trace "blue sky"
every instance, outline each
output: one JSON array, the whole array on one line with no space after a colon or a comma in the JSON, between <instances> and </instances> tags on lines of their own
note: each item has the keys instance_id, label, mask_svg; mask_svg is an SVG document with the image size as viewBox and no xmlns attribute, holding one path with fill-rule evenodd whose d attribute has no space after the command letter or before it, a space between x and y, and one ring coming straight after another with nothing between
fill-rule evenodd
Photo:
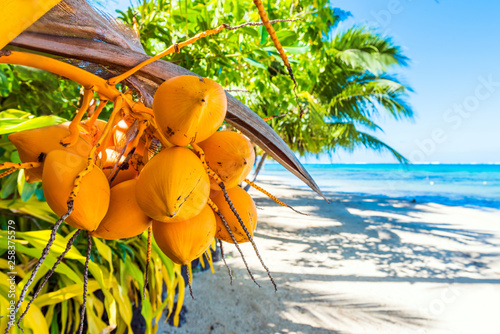
<instances>
[{"instance_id":1,"label":"blue sky","mask_svg":"<svg viewBox=\"0 0 500 334\"><path fill-rule=\"evenodd\" d=\"M375 134L414 162L468 163L473 162L483 163L500 162L500 42L500 21L498 17L500 2L480 0L474 2L463 0L405 0L332 0L333 5L352 13L352 17L339 25L339 30L346 29L354 24L366 24L393 38L411 60L411 64L400 73L401 78L415 90L408 100L416 112L414 121L396 121L383 117L378 121L385 133ZM377 154L361 149L353 153L335 152L332 156L324 155L318 160L310 157L302 162L341 163L366 162L379 163L396 161L388 154ZM128 4L130 0L108 0L122 6Z\"/></svg>"},{"instance_id":2,"label":"blue sky","mask_svg":"<svg viewBox=\"0 0 500 334\"><path fill-rule=\"evenodd\" d=\"M367 24L390 36L400 45L411 60L410 66L401 73L402 78L415 90L409 100L416 113L415 122L398 122L388 119L382 120L381 125L385 133L377 135L414 162L440 162L445 163L500 162L500 43L495 42L500 35L499 2L482 0L472 2L463 0L421 0L417 1L405 0L335 0L332 4L352 13L353 17L341 24L340 29L345 29L354 24ZM334 162L391 162L389 155L379 156L361 150L353 154L339 153L334 158Z\"/></svg>"}]
</instances>

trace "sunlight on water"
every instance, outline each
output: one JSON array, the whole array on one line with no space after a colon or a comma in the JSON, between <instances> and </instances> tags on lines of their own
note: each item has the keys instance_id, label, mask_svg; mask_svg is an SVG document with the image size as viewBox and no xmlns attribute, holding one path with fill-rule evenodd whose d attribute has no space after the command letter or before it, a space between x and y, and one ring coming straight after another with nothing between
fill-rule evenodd
<instances>
[{"instance_id":1,"label":"sunlight on water","mask_svg":"<svg viewBox=\"0 0 500 334\"><path fill-rule=\"evenodd\" d=\"M316 164L306 164L305 167L323 191L347 192L405 198L410 200L414 199L420 202L433 202L450 205L477 206L500 208L500 165L483 165L479 164L469 165L414 165L406 167L395 164L349 164L345 165L339 164L330 165ZM262 174L280 179L287 185L306 188L302 182L278 164L266 164Z\"/></svg>"}]
</instances>

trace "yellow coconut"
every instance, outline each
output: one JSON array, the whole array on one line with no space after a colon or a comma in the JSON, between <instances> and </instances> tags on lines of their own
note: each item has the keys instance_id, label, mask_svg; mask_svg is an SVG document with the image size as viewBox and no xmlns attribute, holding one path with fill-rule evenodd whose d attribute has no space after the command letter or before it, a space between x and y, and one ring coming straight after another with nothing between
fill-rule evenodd
<instances>
[{"instance_id":1,"label":"yellow coconut","mask_svg":"<svg viewBox=\"0 0 500 334\"><path fill-rule=\"evenodd\" d=\"M238 213L247 229L252 237L257 224L257 212L255 204L250 195L240 187L235 187L227 190L228 195L234 207ZM216 204L229 226L237 242L242 243L249 241L248 237L234 214L226 200L222 191L213 191L211 197L212 201ZM216 215L217 230L216 231L216 237L222 240L230 243L234 243L230 235L219 216Z\"/></svg>"},{"instance_id":2,"label":"yellow coconut","mask_svg":"<svg viewBox=\"0 0 500 334\"><path fill-rule=\"evenodd\" d=\"M145 231L151 224L151 220L140 208L137 203L135 193L136 184L137 180L133 179L121 183L111 188L110 201L108 212L99 225L96 231L92 233L93 236L111 240L134 237Z\"/></svg>"},{"instance_id":3,"label":"yellow coconut","mask_svg":"<svg viewBox=\"0 0 500 334\"><path fill-rule=\"evenodd\" d=\"M224 183L226 188L231 188L236 186L244 180L250 172L255 161L255 155L253 146L249 140L244 136L233 131L219 131L214 134L204 141L198 144L204 152L206 160L211 169L215 171L221 178ZM211 189L221 190L214 180L211 180Z\"/></svg>"},{"instance_id":4,"label":"yellow coconut","mask_svg":"<svg viewBox=\"0 0 500 334\"><path fill-rule=\"evenodd\" d=\"M156 242L160 248L170 259L176 263L184 265L188 264L193 260L202 255L209 247L215 235L216 225L214 214L208 205L207 204L197 216L187 220L166 224L162 222L153 221L153 235Z\"/></svg>"},{"instance_id":5,"label":"yellow coconut","mask_svg":"<svg viewBox=\"0 0 500 334\"><path fill-rule=\"evenodd\" d=\"M153 102L153 109L155 116L156 122L166 139L173 144L180 146L184 146L202 141L212 135L221 125L225 117L227 106L226 96L224 90L221 86L211 79L192 76L179 76L170 79L161 84L155 94Z\"/></svg>"},{"instance_id":6,"label":"yellow coconut","mask_svg":"<svg viewBox=\"0 0 500 334\"><path fill-rule=\"evenodd\" d=\"M19 153L19 156L22 162L42 162L47 154L53 150L61 150L84 157L88 155L91 149L92 143L92 137L82 130L76 144L70 147L65 147L59 142L70 133L68 129L69 123L63 123L60 124L22 131L10 134L8 138L16 147ZM26 170L25 173L28 182L41 182L43 166L40 167Z\"/></svg>"},{"instance_id":7,"label":"yellow coconut","mask_svg":"<svg viewBox=\"0 0 500 334\"><path fill-rule=\"evenodd\" d=\"M200 212L207 202L210 189L209 178L197 156L190 149L183 147L174 147L163 150L153 157L145 166L139 175L136 190L137 203L147 215L156 221L167 222L181 221L192 218Z\"/></svg>"},{"instance_id":8,"label":"yellow coconut","mask_svg":"<svg viewBox=\"0 0 500 334\"><path fill-rule=\"evenodd\" d=\"M68 211L67 202L70 194L74 187L74 182L77 175L87 167L87 159L77 155L61 150L53 150L48 153L45 160L42 180L43 190L46 201L53 211L60 217ZM102 171L96 167L88 174L84 176L81 182L80 189L73 205L73 211L70 216L66 219L67 223L76 228L91 231L96 230L99 224L106 214L109 206L110 198L110 188L106 177Z\"/></svg>"}]
</instances>

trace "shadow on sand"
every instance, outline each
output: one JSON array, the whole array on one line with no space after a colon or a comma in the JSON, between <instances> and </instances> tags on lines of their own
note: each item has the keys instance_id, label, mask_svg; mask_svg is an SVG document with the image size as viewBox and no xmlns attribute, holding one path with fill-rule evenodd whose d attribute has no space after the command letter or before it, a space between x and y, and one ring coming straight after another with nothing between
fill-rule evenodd
<instances>
[{"instance_id":1,"label":"shadow on sand","mask_svg":"<svg viewBox=\"0 0 500 334\"><path fill-rule=\"evenodd\" d=\"M325 284L332 282L384 282L482 284L500 284L500 279L482 276L483 271L488 269L491 262L496 260L500 253L479 253L462 250L466 245L497 246L493 241L497 236L487 232L457 228L446 222L446 217L428 222L420 219L434 213L432 206L407 201L345 194L328 194L332 201L328 206L318 197L311 196L310 192L302 191L295 194L293 198L286 198L286 203L298 209L305 206L310 214L300 225L278 224L262 219L259 228L255 234L259 238L272 239L274 246L270 250L283 251L293 248L292 243L300 244L304 256L287 260L290 266L299 266L311 269L293 276L302 281L310 281ZM288 320L292 314L307 314L317 327L300 324L304 333L341 333L327 328L346 328L342 326L325 326L325 321L339 323L355 320L356 324L393 324L415 329L433 325L433 319L423 318L421 314L394 309L387 305L348 298L344 295L328 296L295 289L294 303L287 305ZM332 275L327 273L334 263L340 267L345 261L367 262L376 269L376 275ZM259 208L277 207L267 198L259 197L254 200ZM290 280L290 273L274 272L278 285L285 284ZM324 222L331 220L331 224L307 224L319 218ZM290 320L290 325L297 327L297 322ZM351 317L344 317L343 312L348 312ZM283 303L288 303L284 297Z\"/></svg>"},{"instance_id":2,"label":"shadow on sand","mask_svg":"<svg viewBox=\"0 0 500 334\"><path fill-rule=\"evenodd\" d=\"M310 257L299 260L301 265L322 268L316 259L329 258L337 260L341 263L345 260L370 261L382 275L373 277L357 276L337 276L330 278L334 281L381 281L455 283L480 283L499 284L500 279L487 279L477 278L500 253L491 253L483 254L447 248L449 242L465 245L486 245L496 247L500 245L491 242L495 235L485 232L455 228L446 223L437 224L416 219L422 214L430 212L431 208L422 204L389 199L345 194L340 195L328 194L332 200L330 205L325 205L319 197L311 199L311 194L304 191L298 196L286 199L287 204L299 208L306 203L310 214L304 221L318 217L335 220L335 224L291 229L282 228L264 221L256 232L256 236L266 239L273 239L282 244L297 243L305 245L304 253L313 253L315 261L309 261ZM400 234L411 235L413 239L423 237L432 238L433 242L428 245L401 241ZM255 198L257 207L265 208L276 205L266 198ZM314 274L309 278L314 280ZM298 234L304 238L297 238ZM266 232L261 234L258 230Z\"/></svg>"},{"instance_id":3,"label":"shadow on sand","mask_svg":"<svg viewBox=\"0 0 500 334\"><path fill-rule=\"evenodd\" d=\"M381 333L390 328L394 332L417 333L437 326L436 318L420 312L418 306L407 300L397 300L399 291L404 291L414 283L431 283L431 289L442 284L500 284L499 275L491 275L490 264L498 258L498 236L484 231L461 228L446 219L454 219L440 213L435 207L406 201L346 194L327 194L332 203L328 205L309 191L294 190L282 200L295 208L307 210L310 216L299 216L290 210L278 206L266 197L254 196L257 207L265 209L259 212L259 227L255 234L266 247L262 253L280 290L275 294L265 273L256 261L251 267L263 289L256 288L241 265L233 267L235 280L231 287L223 264L219 263L215 275L203 274L204 288L195 286L195 295L200 294L200 299L187 311L198 318L215 299L224 301L217 308L213 307L195 329L205 333L361 333L369 333L371 328ZM396 282L403 284L385 285L379 293L369 293L381 286L370 282L382 284ZM392 292L392 299L380 299L388 289L400 289ZM489 253L471 252L475 247L492 249ZM191 333L188 320L186 328L171 333ZM239 254L233 251L234 259L233 263L240 263ZM276 188L281 185L266 181ZM413 293L425 290L420 286ZM368 270L355 267L367 265ZM353 285L348 282L365 283ZM252 250L249 246L249 258Z\"/></svg>"}]
</instances>

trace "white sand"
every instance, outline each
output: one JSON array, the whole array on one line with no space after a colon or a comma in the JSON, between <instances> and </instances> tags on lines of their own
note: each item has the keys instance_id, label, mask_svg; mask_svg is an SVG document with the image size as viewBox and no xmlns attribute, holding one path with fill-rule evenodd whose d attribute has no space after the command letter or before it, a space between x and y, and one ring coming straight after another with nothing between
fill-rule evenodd
<instances>
[{"instance_id":1,"label":"white sand","mask_svg":"<svg viewBox=\"0 0 500 334\"><path fill-rule=\"evenodd\" d=\"M234 246L225 243L225 249L234 278L233 286L229 285L229 277L222 261L215 263L215 275L209 272L197 273L194 278L195 301L186 296L187 322L180 329L163 324L158 333L455 333L500 333L500 211L415 203L391 199L340 194L327 194L332 203L328 204L310 191L285 187L263 178L258 183L300 211L307 212L310 216L299 215L288 209L280 207L256 191L250 191L259 209L259 222L255 237L258 247L278 286L276 294L249 244L241 245L251 269L262 288L258 288L250 279Z\"/></svg>"}]
</instances>

